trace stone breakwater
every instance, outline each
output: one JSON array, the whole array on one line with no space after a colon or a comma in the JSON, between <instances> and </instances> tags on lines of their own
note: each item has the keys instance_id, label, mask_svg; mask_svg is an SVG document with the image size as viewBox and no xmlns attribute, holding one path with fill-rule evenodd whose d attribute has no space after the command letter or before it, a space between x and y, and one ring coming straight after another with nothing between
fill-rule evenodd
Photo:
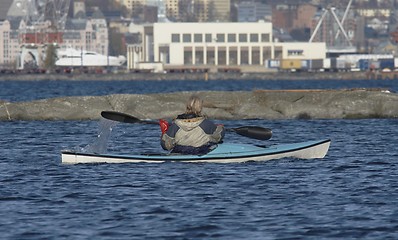
<instances>
[{"instance_id":1,"label":"stone breakwater","mask_svg":"<svg viewBox=\"0 0 398 240\"><path fill-rule=\"evenodd\" d=\"M170 119L184 111L186 100L194 93L204 98L204 113L214 119L345 119L368 118L398 118L398 95L381 89L353 89L351 90L265 90L228 92L224 91L194 92L183 92L156 94L119 94L100 96L66 97L46 99L27 102L0 102L0 121L29 120L93 120L100 119L100 111L111 110L127 113L142 119L156 119L163 118Z\"/></svg>"}]
</instances>

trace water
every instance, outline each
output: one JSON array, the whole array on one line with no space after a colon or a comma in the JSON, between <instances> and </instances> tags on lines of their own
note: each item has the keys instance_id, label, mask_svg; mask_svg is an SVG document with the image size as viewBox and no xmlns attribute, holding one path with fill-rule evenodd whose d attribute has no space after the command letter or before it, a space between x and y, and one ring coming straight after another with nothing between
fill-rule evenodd
<instances>
[{"instance_id":1,"label":"water","mask_svg":"<svg viewBox=\"0 0 398 240\"><path fill-rule=\"evenodd\" d=\"M99 164L61 165L60 151L65 149L85 148L96 144L102 132L98 121L30 121L2 122L0 126L2 153L0 157L0 230L2 239L398 239L398 152L396 145L398 138L398 119L366 119L361 120L277 120L218 121L229 127L256 125L273 128L274 137L265 144L287 143L322 138L332 138L332 143L328 155L322 160L284 159L260 163L214 164L169 163L159 164ZM136 124L118 124L113 127L107 143L108 152L137 153L141 151L162 151L158 144L160 131L157 126ZM44 89L54 82L1 83L29 89L28 84L43 88L44 95L24 96L7 94L17 90L0 90L1 95L16 99L39 99L51 92L63 92L58 88ZM259 144L259 141L246 138L233 133L227 133L227 141ZM94 91L92 83L77 82L78 87L69 82L70 89L78 89L81 93ZM190 88L191 83L207 90L205 82L191 82L186 85L179 83L179 88ZM271 80L267 85L273 89L272 83L281 84ZM137 83L126 82L132 89ZM285 87L290 88L286 80Z\"/></svg>"},{"instance_id":2,"label":"water","mask_svg":"<svg viewBox=\"0 0 398 240\"><path fill-rule=\"evenodd\" d=\"M179 81L0 81L0 100L13 101L27 101L39 99L67 96L81 96L90 95L92 96L112 94L140 94L165 92L188 91L213 90L220 91L250 91L258 89L271 89L275 90L284 89L336 89L359 88L365 87L370 88L385 88L398 93L398 82L391 80L330 80L326 81L312 80L285 80L281 81L275 80L235 80L213 81L191 81L181 80Z\"/></svg>"}]
</instances>

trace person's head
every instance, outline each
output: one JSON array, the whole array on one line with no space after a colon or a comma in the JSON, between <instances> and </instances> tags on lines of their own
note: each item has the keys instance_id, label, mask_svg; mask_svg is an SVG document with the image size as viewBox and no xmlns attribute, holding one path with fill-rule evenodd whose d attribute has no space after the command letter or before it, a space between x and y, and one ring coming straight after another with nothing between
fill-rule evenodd
<instances>
[{"instance_id":1,"label":"person's head","mask_svg":"<svg viewBox=\"0 0 398 240\"><path fill-rule=\"evenodd\" d=\"M186 105L186 114L190 114L201 115L202 110L203 106L203 100L197 96L195 95L194 95L190 97Z\"/></svg>"}]
</instances>

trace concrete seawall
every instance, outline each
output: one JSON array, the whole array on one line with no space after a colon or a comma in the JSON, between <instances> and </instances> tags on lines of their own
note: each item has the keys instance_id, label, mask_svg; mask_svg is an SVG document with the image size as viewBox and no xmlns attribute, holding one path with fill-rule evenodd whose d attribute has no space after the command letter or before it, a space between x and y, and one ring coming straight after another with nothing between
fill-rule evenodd
<instances>
[{"instance_id":1,"label":"concrete seawall","mask_svg":"<svg viewBox=\"0 0 398 240\"><path fill-rule=\"evenodd\" d=\"M100 118L100 112L106 110L112 110L127 113L142 119L148 119L171 118L185 110L185 101L194 93L202 97L205 101L204 111L210 118L219 119L338 119L373 118L398 118L398 95L384 90L378 89L367 90L363 89L355 89L353 90L281 90L275 91L267 90L245 91L228 92L222 91L196 92L182 92L161 94L120 94L101 96L65 97L40 100L28 102L0 102L0 121L27 120L94 120Z\"/></svg>"}]
</instances>

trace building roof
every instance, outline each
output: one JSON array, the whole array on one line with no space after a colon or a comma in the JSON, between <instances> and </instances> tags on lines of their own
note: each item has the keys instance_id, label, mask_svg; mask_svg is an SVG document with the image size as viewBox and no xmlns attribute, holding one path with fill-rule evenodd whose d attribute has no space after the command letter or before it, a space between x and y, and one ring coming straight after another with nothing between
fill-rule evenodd
<instances>
[{"instance_id":1,"label":"building roof","mask_svg":"<svg viewBox=\"0 0 398 240\"><path fill-rule=\"evenodd\" d=\"M82 30L86 29L87 19L67 19L65 26L65 29L68 30Z\"/></svg>"},{"instance_id":2,"label":"building roof","mask_svg":"<svg viewBox=\"0 0 398 240\"><path fill-rule=\"evenodd\" d=\"M81 38L81 36L79 32L74 32L75 31L71 32L64 32L63 35L63 39L66 40L80 40Z\"/></svg>"},{"instance_id":3,"label":"building roof","mask_svg":"<svg viewBox=\"0 0 398 240\"><path fill-rule=\"evenodd\" d=\"M105 19L104 15L100 9L98 7L92 14L92 16L91 14L92 19Z\"/></svg>"},{"instance_id":4,"label":"building roof","mask_svg":"<svg viewBox=\"0 0 398 240\"><path fill-rule=\"evenodd\" d=\"M86 19L87 17L86 18L86 13L82 11L78 11L75 15L74 18L81 19Z\"/></svg>"}]
</instances>

